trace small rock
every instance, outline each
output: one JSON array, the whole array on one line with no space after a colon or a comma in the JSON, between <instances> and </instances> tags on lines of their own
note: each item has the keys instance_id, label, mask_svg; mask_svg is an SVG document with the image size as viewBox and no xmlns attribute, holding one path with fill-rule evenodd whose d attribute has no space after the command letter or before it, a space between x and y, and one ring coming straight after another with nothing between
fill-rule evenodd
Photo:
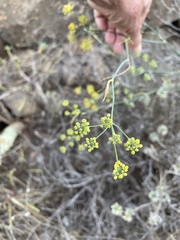
<instances>
[{"instance_id":1,"label":"small rock","mask_svg":"<svg viewBox=\"0 0 180 240\"><path fill-rule=\"evenodd\" d=\"M37 102L35 98L31 95L30 94L19 91L8 96L3 99L4 104L9 108L16 117L25 117L29 115L33 115L37 110Z\"/></svg>"}]
</instances>

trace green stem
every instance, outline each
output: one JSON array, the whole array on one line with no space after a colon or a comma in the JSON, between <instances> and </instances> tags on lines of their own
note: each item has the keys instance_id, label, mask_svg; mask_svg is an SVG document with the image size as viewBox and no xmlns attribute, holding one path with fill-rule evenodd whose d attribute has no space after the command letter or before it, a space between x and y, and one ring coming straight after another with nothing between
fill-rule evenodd
<instances>
[{"instance_id":1,"label":"green stem","mask_svg":"<svg viewBox=\"0 0 180 240\"><path fill-rule=\"evenodd\" d=\"M162 40L162 41L155 40L151 40L143 38L142 41L143 42L145 42L157 44L166 44L166 41Z\"/></svg>"},{"instance_id":2,"label":"green stem","mask_svg":"<svg viewBox=\"0 0 180 240\"><path fill-rule=\"evenodd\" d=\"M114 149L116 160L117 162L118 160L118 156L117 151L116 144L112 144L114 145Z\"/></svg>"},{"instance_id":3,"label":"green stem","mask_svg":"<svg viewBox=\"0 0 180 240\"><path fill-rule=\"evenodd\" d=\"M102 45L103 43L99 37L91 30L86 28L85 26L83 29L83 30L92 36L98 43Z\"/></svg>"},{"instance_id":4,"label":"green stem","mask_svg":"<svg viewBox=\"0 0 180 240\"><path fill-rule=\"evenodd\" d=\"M129 53L128 40L129 39L125 40L125 46L126 54L128 61L130 58Z\"/></svg>"},{"instance_id":5,"label":"green stem","mask_svg":"<svg viewBox=\"0 0 180 240\"><path fill-rule=\"evenodd\" d=\"M112 102L111 117L113 121L114 110L115 100L114 82L116 77L123 66L126 62L129 62L129 58L128 58L124 60L119 66L116 71L113 75L111 84L112 92Z\"/></svg>"},{"instance_id":6,"label":"green stem","mask_svg":"<svg viewBox=\"0 0 180 240\"><path fill-rule=\"evenodd\" d=\"M150 29L155 35L159 37L159 39L163 41L167 46L179 56L180 56L180 52L175 49L170 45L172 44L168 44L170 43L164 39L161 35L148 24L146 23L143 24Z\"/></svg>"},{"instance_id":7,"label":"green stem","mask_svg":"<svg viewBox=\"0 0 180 240\"><path fill-rule=\"evenodd\" d=\"M103 125L101 124L99 125L95 125L89 126L89 128L100 127Z\"/></svg>"},{"instance_id":8,"label":"green stem","mask_svg":"<svg viewBox=\"0 0 180 240\"><path fill-rule=\"evenodd\" d=\"M118 160L118 156L117 151L116 144L113 144L114 148L115 155L116 159L117 162ZM112 136L114 132L115 133L113 126L111 128L112 134Z\"/></svg>"},{"instance_id":9,"label":"green stem","mask_svg":"<svg viewBox=\"0 0 180 240\"><path fill-rule=\"evenodd\" d=\"M121 133L122 133L128 140L129 138L121 128L117 125L113 123L114 126L118 128Z\"/></svg>"},{"instance_id":10,"label":"green stem","mask_svg":"<svg viewBox=\"0 0 180 240\"><path fill-rule=\"evenodd\" d=\"M103 130L104 131L100 133L96 138L97 140L101 135L105 134L104 133L107 129L107 128Z\"/></svg>"}]
</instances>

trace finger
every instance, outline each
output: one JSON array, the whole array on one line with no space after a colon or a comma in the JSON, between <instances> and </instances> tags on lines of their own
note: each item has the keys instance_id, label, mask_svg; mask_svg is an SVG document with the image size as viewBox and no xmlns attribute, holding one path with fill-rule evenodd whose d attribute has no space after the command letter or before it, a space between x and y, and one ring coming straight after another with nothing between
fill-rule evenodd
<instances>
[{"instance_id":1,"label":"finger","mask_svg":"<svg viewBox=\"0 0 180 240\"><path fill-rule=\"evenodd\" d=\"M131 34L131 40L129 44L129 48L133 51L136 52L140 52L142 49L142 38L141 31L139 30L135 32L134 32L132 36Z\"/></svg>"},{"instance_id":2,"label":"finger","mask_svg":"<svg viewBox=\"0 0 180 240\"><path fill-rule=\"evenodd\" d=\"M106 33L105 34L105 42L110 45L113 45L115 41L116 38L114 29L108 29Z\"/></svg>"},{"instance_id":3,"label":"finger","mask_svg":"<svg viewBox=\"0 0 180 240\"><path fill-rule=\"evenodd\" d=\"M99 11L94 10L94 16L97 27L101 30L106 30L107 28L107 20L103 15L98 12Z\"/></svg>"},{"instance_id":4,"label":"finger","mask_svg":"<svg viewBox=\"0 0 180 240\"><path fill-rule=\"evenodd\" d=\"M124 49L124 37L118 33L120 33L120 30L116 30L115 41L113 47L113 51L118 54L122 52Z\"/></svg>"},{"instance_id":5,"label":"finger","mask_svg":"<svg viewBox=\"0 0 180 240\"><path fill-rule=\"evenodd\" d=\"M114 44L116 38L115 29L113 25L109 22L108 21L107 31L105 33L105 40L107 44L112 45Z\"/></svg>"}]
</instances>

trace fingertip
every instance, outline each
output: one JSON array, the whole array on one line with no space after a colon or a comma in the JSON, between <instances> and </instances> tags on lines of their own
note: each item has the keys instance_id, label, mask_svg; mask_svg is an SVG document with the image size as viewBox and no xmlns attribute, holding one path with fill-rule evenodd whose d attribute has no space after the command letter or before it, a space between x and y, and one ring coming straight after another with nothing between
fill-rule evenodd
<instances>
[{"instance_id":1,"label":"fingertip","mask_svg":"<svg viewBox=\"0 0 180 240\"><path fill-rule=\"evenodd\" d=\"M120 32L116 32L116 37L113 48L114 53L119 54L122 52L123 52L124 48L124 37L120 35L117 34Z\"/></svg>"},{"instance_id":2,"label":"fingertip","mask_svg":"<svg viewBox=\"0 0 180 240\"><path fill-rule=\"evenodd\" d=\"M97 26L99 30L105 31L107 28L107 22L105 18L101 17L96 17L95 20Z\"/></svg>"},{"instance_id":3,"label":"fingertip","mask_svg":"<svg viewBox=\"0 0 180 240\"><path fill-rule=\"evenodd\" d=\"M105 31L105 42L110 45L113 45L115 41L115 34L114 29L108 29L106 33Z\"/></svg>"},{"instance_id":4,"label":"fingertip","mask_svg":"<svg viewBox=\"0 0 180 240\"><path fill-rule=\"evenodd\" d=\"M122 45L114 45L113 48L113 52L116 54L121 54L124 50L124 46Z\"/></svg>"},{"instance_id":5,"label":"fingertip","mask_svg":"<svg viewBox=\"0 0 180 240\"><path fill-rule=\"evenodd\" d=\"M143 51L142 50L142 44L139 44L139 45L133 48L133 50L135 53Z\"/></svg>"},{"instance_id":6,"label":"fingertip","mask_svg":"<svg viewBox=\"0 0 180 240\"><path fill-rule=\"evenodd\" d=\"M136 33L135 33L132 38L132 39L129 44L129 48L134 52L141 52L142 50L142 36L140 31Z\"/></svg>"}]
</instances>

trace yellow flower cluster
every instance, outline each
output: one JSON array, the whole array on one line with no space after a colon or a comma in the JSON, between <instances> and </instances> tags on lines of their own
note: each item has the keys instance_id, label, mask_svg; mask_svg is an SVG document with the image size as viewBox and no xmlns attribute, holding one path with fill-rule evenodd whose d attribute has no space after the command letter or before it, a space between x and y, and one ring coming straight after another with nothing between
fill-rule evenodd
<instances>
[{"instance_id":1,"label":"yellow flower cluster","mask_svg":"<svg viewBox=\"0 0 180 240\"><path fill-rule=\"evenodd\" d=\"M75 32L77 30L78 26L73 22L71 22L68 26L69 31L74 31Z\"/></svg>"},{"instance_id":2,"label":"yellow flower cluster","mask_svg":"<svg viewBox=\"0 0 180 240\"><path fill-rule=\"evenodd\" d=\"M75 35L76 33L77 28L78 30L78 26L73 22L71 22L68 26L69 32L67 37L69 41L70 43L71 41L71 43L75 41L76 37Z\"/></svg>"},{"instance_id":3,"label":"yellow flower cluster","mask_svg":"<svg viewBox=\"0 0 180 240\"><path fill-rule=\"evenodd\" d=\"M68 29L69 31L67 37L68 41L71 43L73 43L76 39L76 32L79 27L82 27L88 24L88 17L86 15L82 14L83 15L78 16L77 21L78 21L78 25L73 22L72 22L68 25ZM93 42L91 38L84 38L81 43L80 46L80 48L84 51L88 51L91 47ZM74 6L70 3L68 3L64 5L62 9L62 13L65 15L70 15L72 12L74 8Z\"/></svg>"},{"instance_id":4,"label":"yellow flower cluster","mask_svg":"<svg viewBox=\"0 0 180 240\"><path fill-rule=\"evenodd\" d=\"M88 21L88 17L87 16L83 14L84 15L81 15L78 17L78 21L80 26L84 26L87 25Z\"/></svg>"},{"instance_id":5,"label":"yellow flower cluster","mask_svg":"<svg viewBox=\"0 0 180 240\"><path fill-rule=\"evenodd\" d=\"M66 134L61 134L60 136L60 140L66 143L66 146L61 146L59 149L62 154L66 154L68 147L72 147L70 148L74 147L75 143L77 143L78 143L78 147L78 148L80 151L79 146L82 145L77 142L81 141L80 140L80 136L75 136L74 134L74 130L72 128L68 128L66 132Z\"/></svg>"},{"instance_id":6,"label":"yellow flower cluster","mask_svg":"<svg viewBox=\"0 0 180 240\"><path fill-rule=\"evenodd\" d=\"M82 91L82 87L80 86L78 86L74 88L74 93L79 96L80 94L81 96Z\"/></svg>"},{"instance_id":7,"label":"yellow flower cluster","mask_svg":"<svg viewBox=\"0 0 180 240\"><path fill-rule=\"evenodd\" d=\"M108 112L107 116L101 117L101 121L103 129L104 128L111 128L113 124L113 119L112 121L111 116Z\"/></svg>"},{"instance_id":8,"label":"yellow flower cluster","mask_svg":"<svg viewBox=\"0 0 180 240\"><path fill-rule=\"evenodd\" d=\"M65 99L64 101L63 99L62 106L64 106L65 107L69 105L69 100Z\"/></svg>"},{"instance_id":9,"label":"yellow flower cluster","mask_svg":"<svg viewBox=\"0 0 180 240\"><path fill-rule=\"evenodd\" d=\"M77 122L76 121L76 125L74 127L75 132L74 130L74 132L75 134L81 136L79 137L83 137L83 136L88 134L90 131L89 125L90 125L88 121L86 119L82 119L81 123Z\"/></svg>"},{"instance_id":10,"label":"yellow flower cluster","mask_svg":"<svg viewBox=\"0 0 180 240\"><path fill-rule=\"evenodd\" d=\"M64 112L64 115L67 116L77 116L81 113L81 109L80 111L78 104L69 105L71 104L69 104L69 100L65 99L64 101L63 99L62 105L63 107L67 107Z\"/></svg>"},{"instance_id":11,"label":"yellow flower cluster","mask_svg":"<svg viewBox=\"0 0 180 240\"><path fill-rule=\"evenodd\" d=\"M136 152L140 151L138 150L144 146L141 144L139 139L135 139L134 137L130 138L128 140L124 145L126 147L126 151L130 151L133 156Z\"/></svg>"},{"instance_id":12,"label":"yellow flower cluster","mask_svg":"<svg viewBox=\"0 0 180 240\"><path fill-rule=\"evenodd\" d=\"M114 165L113 176L114 174L114 180L121 179L126 176L127 176L127 174L129 167L123 163L119 160L117 160Z\"/></svg>"},{"instance_id":13,"label":"yellow flower cluster","mask_svg":"<svg viewBox=\"0 0 180 240\"><path fill-rule=\"evenodd\" d=\"M94 85L90 84L88 84L86 88L87 93L93 98L95 99L99 98L99 94L98 93L95 89Z\"/></svg>"},{"instance_id":14,"label":"yellow flower cluster","mask_svg":"<svg viewBox=\"0 0 180 240\"><path fill-rule=\"evenodd\" d=\"M98 110L98 107L96 103L99 98L100 97L98 92L95 90L94 85L90 84L88 84L86 88L86 92L87 92L89 96L90 94L90 98L84 98L83 103L85 108L92 109L90 110L94 111Z\"/></svg>"},{"instance_id":15,"label":"yellow flower cluster","mask_svg":"<svg viewBox=\"0 0 180 240\"><path fill-rule=\"evenodd\" d=\"M76 38L75 33L74 31L71 31L69 32L67 37L69 42L72 43L74 42Z\"/></svg>"},{"instance_id":16,"label":"yellow flower cluster","mask_svg":"<svg viewBox=\"0 0 180 240\"><path fill-rule=\"evenodd\" d=\"M65 4L62 9L62 13L65 15L67 15L71 13L74 8L74 6L72 4L68 3L69 4Z\"/></svg>"},{"instance_id":17,"label":"yellow flower cluster","mask_svg":"<svg viewBox=\"0 0 180 240\"><path fill-rule=\"evenodd\" d=\"M64 146L60 146L59 149L62 154L66 154L67 150L68 149Z\"/></svg>"},{"instance_id":18,"label":"yellow flower cluster","mask_svg":"<svg viewBox=\"0 0 180 240\"><path fill-rule=\"evenodd\" d=\"M119 134L114 133L113 132L112 137L109 138L109 141L113 143L111 144L121 144L122 142Z\"/></svg>"},{"instance_id":19,"label":"yellow flower cluster","mask_svg":"<svg viewBox=\"0 0 180 240\"><path fill-rule=\"evenodd\" d=\"M99 146L99 145L95 137L90 137L92 138L86 138L86 144L83 145L88 148L88 152L90 152L96 148L100 147Z\"/></svg>"},{"instance_id":20,"label":"yellow flower cluster","mask_svg":"<svg viewBox=\"0 0 180 240\"><path fill-rule=\"evenodd\" d=\"M88 51L92 48L93 42L93 40L89 37L85 38L84 38L81 43L80 45L80 49L82 49L84 51Z\"/></svg>"}]
</instances>

